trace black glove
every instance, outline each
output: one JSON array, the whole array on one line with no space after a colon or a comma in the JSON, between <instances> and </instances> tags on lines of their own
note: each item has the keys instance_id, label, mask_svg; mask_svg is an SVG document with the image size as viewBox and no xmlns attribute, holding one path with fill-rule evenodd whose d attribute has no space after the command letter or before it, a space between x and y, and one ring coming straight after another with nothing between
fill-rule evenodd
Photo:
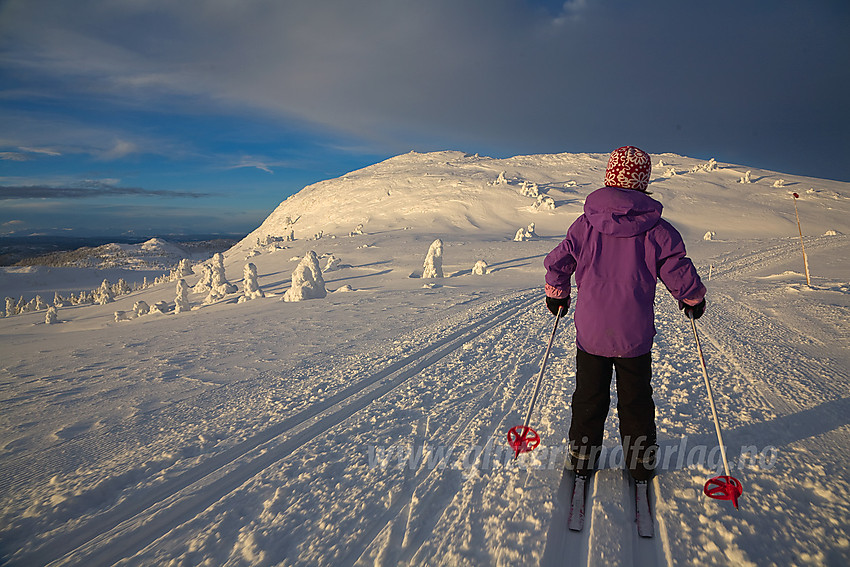
<instances>
[{"instance_id":1,"label":"black glove","mask_svg":"<svg viewBox=\"0 0 850 567\"><path fill-rule=\"evenodd\" d=\"M558 315L559 307L563 307L562 311L560 316L563 317L567 312L569 308L570 304L570 297L568 296L564 298L555 298L547 296L546 299L546 303L547 307L554 315Z\"/></svg>"},{"instance_id":2,"label":"black glove","mask_svg":"<svg viewBox=\"0 0 850 567\"><path fill-rule=\"evenodd\" d=\"M704 298L699 304L692 306L688 305L681 301L680 302L680 309L683 309L686 316L690 319L699 319L703 314L705 310L706 306L706 301Z\"/></svg>"}]
</instances>

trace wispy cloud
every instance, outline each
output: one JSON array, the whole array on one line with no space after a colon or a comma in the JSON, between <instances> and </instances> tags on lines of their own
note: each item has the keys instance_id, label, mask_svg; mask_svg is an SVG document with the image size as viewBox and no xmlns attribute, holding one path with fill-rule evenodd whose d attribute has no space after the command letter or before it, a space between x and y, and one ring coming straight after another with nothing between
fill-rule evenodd
<instances>
[{"instance_id":1,"label":"wispy cloud","mask_svg":"<svg viewBox=\"0 0 850 567\"><path fill-rule=\"evenodd\" d=\"M110 196L129 196L179 198L200 198L210 196L206 193L198 192L159 190L153 190L135 187L122 187L99 181L86 181L79 184L68 186L36 185L0 185L0 200L15 199L74 199Z\"/></svg>"},{"instance_id":2,"label":"wispy cloud","mask_svg":"<svg viewBox=\"0 0 850 567\"><path fill-rule=\"evenodd\" d=\"M230 165L224 167L224 169L233 170L231 169L254 168L270 174L274 174L274 167L287 167L291 165L289 162L269 158L248 156L243 156Z\"/></svg>"},{"instance_id":3,"label":"wispy cloud","mask_svg":"<svg viewBox=\"0 0 850 567\"><path fill-rule=\"evenodd\" d=\"M19 152L0 152L0 159L7 161L20 161L18 162L28 161L33 158L25 153Z\"/></svg>"},{"instance_id":4,"label":"wispy cloud","mask_svg":"<svg viewBox=\"0 0 850 567\"><path fill-rule=\"evenodd\" d=\"M64 114L42 108L33 108L8 112L0 107L0 118L4 126L0 133L0 159L23 161L31 161L66 156L88 157L98 161L116 161L129 156L158 156L170 159L184 157L192 152L190 140L177 141L167 132L163 134L147 130L143 127L128 127L127 124L88 120L85 116L79 116L70 111Z\"/></svg>"},{"instance_id":5,"label":"wispy cloud","mask_svg":"<svg viewBox=\"0 0 850 567\"><path fill-rule=\"evenodd\" d=\"M46 148L24 147L19 147L20 151L33 154L38 154L50 156L54 157L63 155L62 153L56 149Z\"/></svg>"},{"instance_id":6,"label":"wispy cloud","mask_svg":"<svg viewBox=\"0 0 850 567\"><path fill-rule=\"evenodd\" d=\"M13 161L17 161L21 162L26 161L30 161L36 158L36 156L48 156L52 157L61 156L62 153L53 149L41 148L19 147L17 151L6 151L0 152L0 160Z\"/></svg>"},{"instance_id":7,"label":"wispy cloud","mask_svg":"<svg viewBox=\"0 0 850 567\"><path fill-rule=\"evenodd\" d=\"M139 152L139 148L137 144L124 140L116 140L111 147L101 153L100 158L106 160L113 160L125 157L131 154L137 153Z\"/></svg>"}]
</instances>

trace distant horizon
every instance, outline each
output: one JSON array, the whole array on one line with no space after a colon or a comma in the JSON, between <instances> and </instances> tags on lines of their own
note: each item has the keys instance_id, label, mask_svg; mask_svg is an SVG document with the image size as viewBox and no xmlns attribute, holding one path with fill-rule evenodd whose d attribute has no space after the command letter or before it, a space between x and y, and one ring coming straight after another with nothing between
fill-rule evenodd
<instances>
[{"instance_id":1,"label":"distant horizon","mask_svg":"<svg viewBox=\"0 0 850 567\"><path fill-rule=\"evenodd\" d=\"M188 234L142 235L137 236L121 235L53 235L43 234L23 236L8 236L0 235L0 267L12 266L22 261L37 259L48 254L59 252L68 252L88 247L92 248L108 244L140 244L156 238L175 244L182 244L221 240L237 242L245 237L247 233L209 233L205 234Z\"/></svg>"},{"instance_id":2,"label":"distant horizon","mask_svg":"<svg viewBox=\"0 0 850 567\"><path fill-rule=\"evenodd\" d=\"M237 238L244 238L250 231L246 232L174 233L165 233L143 234L136 235L128 234L100 234L96 233L86 234L61 234L37 233L26 235L0 235L0 240L32 239L39 238L57 240L90 240L117 239L131 241L135 240L144 241L154 238L160 238L166 240L170 238L180 241L185 241L206 240L216 238L224 238L228 239Z\"/></svg>"}]
</instances>

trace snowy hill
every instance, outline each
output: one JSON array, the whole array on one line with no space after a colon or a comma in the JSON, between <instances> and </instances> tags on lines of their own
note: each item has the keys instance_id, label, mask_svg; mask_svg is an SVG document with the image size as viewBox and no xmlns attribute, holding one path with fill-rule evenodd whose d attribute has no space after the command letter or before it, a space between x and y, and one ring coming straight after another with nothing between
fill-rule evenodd
<instances>
[{"instance_id":1,"label":"snowy hill","mask_svg":"<svg viewBox=\"0 0 850 567\"><path fill-rule=\"evenodd\" d=\"M104 279L114 283L123 280L130 286L139 287L147 280L154 281L175 268L181 260L186 260L193 264L205 261L217 252L221 252L232 246L234 240L222 239L191 241L178 244L159 238L152 238L139 244L111 243L98 246L86 246L68 251L54 252L20 261L15 266L0 266L0 297L22 297L29 301L38 294L49 300L56 294L66 295L98 287Z\"/></svg>"},{"instance_id":2,"label":"snowy hill","mask_svg":"<svg viewBox=\"0 0 850 567\"><path fill-rule=\"evenodd\" d=\"M94 247L84 247L71 251L53 253L19 263L19 265L42 265L54 267L70 267L104 269L153 270L167 270L172 268L182 259L205 259L211 255L207 246L198 246L193 242L195 250L168 241L161 238L152 238L139 244L110 243Z\"/></svg>"},{"instance_id":3,"label":"snowy hill","mask_svg":"<svg viewBox=\"0 0 850 567\"><path fill-rule=\"evenodd\" d=\"M600 154L556 154L496 159L450 151L422 154L411 152L337 178L311 185L281 203L262 225L242 241L249 246L269 236L282 237L290 228L299 239L318 235L345 235L362 224L366 232L408 228L436 232L457 230L500 235L532 222L546 232L559 233L565 229L565 218L581 214L584 196L600 185L609 156ZM708 229L717 233L719 238L769 237L789 235L789 223L796 222L788 210L791 192L804 193L824 224L836 228L846 223L847 199L845 183L788 175L722 163L711 168L708 162L671 154L654 155L652 190L665 207L665 215L688 234L702 236ZM555 209L538 204L537 195L553 199ZM739 182L749 171L752 183Z\"/></svg>"},{"instance_id":4,"label":"snowy hill","mask_svg":"<svg viewBox=\"0 0 850 567\"><path fill-rule=\"evenodd\" d=\"M699 327L734 474L744 485L740 511L702 495L703 482L720 471L714 429L689 324L661 285L658 290L654 375L661 462L651 488L655 539L637 538L619 447L615 394L605 434L606 456L588 491L588 516L582 533L566 530L566 497L571 480L562 472L575 370L572 311L559 329L532 424L542 437L541 447L513 462L506 451L505 432L523 420L553 321L542 303L543 258L560 240L590 192L601 186L607 155L561 154L496 159L456 152L404 155L306 188L281 203L259 228L223 255L177 280L126 293L105 304L59 307L56 324L46 324L44 310L0 318L0 563L11 565L561 565L566 557L578 565L843 565L850 563L850 396L850 185L667 154L654 156L650 190L685 237L688 249L709 289L708 308ZM42 268L25 275L45 291L72 277L72 269ZM792 194L796 193L813 285L806 286ZM443 278L421 279L428 249L438 250ZM292 301L294 288L324 282L320 300ZM151 254L168 248L151 241Z\"/></svg>"}]
</instances>

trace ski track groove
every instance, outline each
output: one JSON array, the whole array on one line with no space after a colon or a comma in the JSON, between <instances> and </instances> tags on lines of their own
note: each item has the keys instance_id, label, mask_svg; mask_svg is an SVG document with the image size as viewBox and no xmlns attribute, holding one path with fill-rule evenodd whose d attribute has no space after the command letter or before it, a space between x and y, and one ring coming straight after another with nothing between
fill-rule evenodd
<instances>
[{"instance_id":1,"label":"ski track groove","mask_svg":"<svg viewBox=\"0 0 850 567\"><path fill-rule=\"evenodd\" d=\"M353 551L336 565L370 565L368 554L385 538L402 539L397 535L400 525L403 529L402 537L406 538L409 528L404 520L410 513L410 507L413 497L421 487L425 486L437 471L443 472L436 466L429 471L426 466L427 460L424 456L411 486L406 489L399 500L391 506L376 525L376 529L364 538L369 542L359 551ZM452 429L457 431L452 436L448 446L455 446L464 433L473 425L481 410L491 407L489 403L500 393L504 394L504 389L511 376L511 372L505 372L497 384L481 395L472 407L467 408L455 422ZM515 413L517 400L524 399L521 392L532 387L536 374L524 382L516 384L511 391L513 402L510 407L502 411L495 430L484 428L489 433L482 433L478 439L478 446L483 446L501 441L504 421L511 413ZM427 540L427 536L417 538L415 542L402 547L402 542L398 542L400 547L395 552L390 564L410 564ZM432 524L437 525L445 512L460 491L449 495L437 514L432 509ZM427 534L428 530L417 529L417 532ZM387 564L388 557L383 557L382 564Z\"/></svg>"},{"instance_id":2,"label":"ski track groove","mask_svg":"<svg viewBox=\"0 0 850 567\"><path fill-rule=\"evenodd\" d=\"M664 553L661 544L667 538L661 534L662 526L659 525L656 512L656 495L658 491L658 483L655 477L650 485L650 510L654 525L655 533L653 538L643 538L638 534L636 522L636 504L633 490L633 484L630 480L628 472L623 469L623 494L627 520L631 518L631 567L655 567L663 564Z\"/></svg>"},{"instance_id":3,"label":"ski track groove","mask_svg":"<svg viewBox=\"0 0 850 567\"><path fill-rule=\"evenodd\" d=\"M564 469L556 495L557 506L552 516L546 539L546 544L540 564L541 567L559 567L564 565L564 558L571 558L570 565L577 567L585 567L589 564L590 554L590 531L591 515L586 512L592 508L595 475L591 476L586 486L586 509L585 524L581 532L575 532L568 529L570 501L574 486L574 477L570 472Z\"/></svg>"},{"instance_id":4,"label":"ski track groove","mask_svg":"<svg viewBox=\"0 0 850 567\"><path fill-rule=\"evenodd\" d=\"M724 276L733 276L746 275L767 267L779 260L784 260L800 253L800 243L798 238L789 236L787 241L764 248L760 248L755 251L742 254L734 252L729 252L710 262L714 265L712 279ZM850 238L846 235L831 236L804 237L807 255L815 250L830 249L847 243ZM799 259L802 265L802 258Z\"/></svg>"},{"instance_id":5,"label":"ski track groove","mask_svg":"<svg viewBox=\"0 0 850 567\"><path fill-rule=\"evenodd\" d=\"M472 323L460 324L461 328L372 374L321 403L309 406L295 415L206 460L141 497L129 499L64 534L61 542L56 541L21 556L9 558L12 564L62 565L67 564L111 565L140 551L176 526L193 517L272 464L291 455L302 443L303 437L314 438L350 417L471 340L492 328L507 322L516 314L539 300L539 293L526 291L501 297L510 305L498 310L485 310L488 315ZM255 452L261 453L244 463L237 462ZM286 440L274 441L285 434L290 434Z\"/></svg>"},{"instance_id":6,"label":"ski track groove","mask_svg":"<svg viewBox=\"0 0 850 567\"><path fill-rule=\"evenodd\" d=\"M805 408L805 399L802 404L797 393L807 390L812 377L829 376L829 380L817 384L819 391L830 394L832 400L845 397L850 380L850 376L830 359L818 358L807 352L804 338L798 335L793 343L802 345L790 350L786 346L780 348L770 343L771 337L783 337L787 343L789 334L798 334L794 330L778 324L723 294L718 294L725 303L724 309L713 317L708 319L699 327L699 331L715 349L716 353L749 381L773 410L780 416L788 416ZM764 340L756 344L743 344L732 330L743 328L747 326L761 328ZM769 378L777 369L794 369L793 374L783 373L781 380ZM748 364L744 363L731 353L747 353Z\"/></svg>"}]
</instances>

